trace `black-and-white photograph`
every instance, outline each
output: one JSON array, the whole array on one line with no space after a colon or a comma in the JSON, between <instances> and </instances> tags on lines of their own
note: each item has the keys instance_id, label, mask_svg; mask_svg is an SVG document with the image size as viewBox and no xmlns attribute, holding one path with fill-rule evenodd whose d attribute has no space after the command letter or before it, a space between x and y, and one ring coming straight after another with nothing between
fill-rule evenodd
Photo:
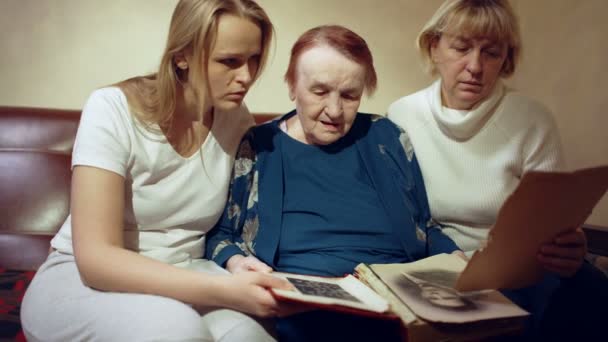
<instances>
[{"instance_id":1,"label":"black-and-white photograph","mask_svg":"<svg viewBox=\"0 0 608 342\"><path fill-rule=\"evenodd\" d=\"M431 270L427 271L417 271L408 273L404 273L399 285L413 296L437 308L453 311L466 311L475 310L477 307L472 299L460 293L452 287L455 282L457 274L453 272L442 270Z\"/></svg>"},{"instance_id":2,"label":"black-and-white photograph","mask_svg":"<svg viewBox=\"0 0 608 342\"><path fill-rule=\"evenodd\" d=\"M307 280L287 277L287 280L293 284L301 293L308 295L327 297L351 301L357 302L361 302L360 300L350 294L338 285L330 283Z\"/></svg>"},{"instance_id":3,"label":"black-and-white photograph","mask_svg":"<svg viewBox=\"0 0 608 342\"><path fill-rule=\"evenodd\" d=\"M446 287L454 288L460 273L458 272L439 269L427 269L429 270L424 270L408 271L407 274L418 279L428 282L440 285Z\"/></svg>"}]
</instances>

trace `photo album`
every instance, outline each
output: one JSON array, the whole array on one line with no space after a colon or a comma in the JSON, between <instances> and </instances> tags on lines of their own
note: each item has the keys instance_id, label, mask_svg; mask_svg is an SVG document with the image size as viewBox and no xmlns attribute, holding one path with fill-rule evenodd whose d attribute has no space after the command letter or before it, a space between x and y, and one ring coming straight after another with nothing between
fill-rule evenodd
<instances>
[{"instance_id":1,"label":"photo album","mask_svg":"<svg viewBox=\"0 0 608 342\"><path fill-rule=\"evenodd\" d=\"M543 276L544 271L536 259L537 252L541 245L552 240L555 235L583 224L608 188L608 166L604 166L572 172L531 172L524 175L519 185L501 207L495 224L490 231L486 245L474 253L468 262L454 254L440 254L409 263L397 264L358 264L354 275L338 278L331 278L281 273L272 273L294 284L295 290L291 291L271 289L276 299L299 303L315 308L392 319L400 319L408 329L424 326L426 336L445 336L446 326L473 325L482 329L469 329L459 336L479 338L518 330L523 327L523 321L529 314L501 294L497 289L515 289L531 285ZM483 335L470 335L476 331Z\"/></svg>"},{"instance_id":2,"label":"photo album","mask_svg":"<svg viewBox=\"0 0 608 342\"><path fill-rule=\"evenodd\" d=\"M274 296L283 300L298 302L316 307L320 309L349 312L363 314L381 314L388 313L390 307L388 302L382 297L363 283L358 279L351 275L341 278L331 278L274 272L273 275L287 280L296 287L294 291L275 289L271 289Z\"/></svg>"}]
</instances>

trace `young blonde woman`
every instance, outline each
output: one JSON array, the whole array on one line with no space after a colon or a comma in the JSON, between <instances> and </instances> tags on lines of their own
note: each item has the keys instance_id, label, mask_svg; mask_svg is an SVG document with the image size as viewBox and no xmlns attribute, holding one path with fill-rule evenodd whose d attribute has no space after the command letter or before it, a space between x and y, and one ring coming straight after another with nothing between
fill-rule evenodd
<instances>
[{"instance_id":1,"label":"young blonde woman","mask_svg":"<svg viewBox=\"0 0 608 342\"><path fill-rule=\"evenodd\" d=\"M53 251L39 270L23 300L22 321L28 341L144 341L219 340L252 341L273 339L256 320L237 311L264 317L279 314L279 307L268 292L267 287L290 287L284 282L264 274L249 272L231 275L212 262L203 259L205 234L219 218L224 207L235 152L243 133L254 123L243 103L243 98L265 63L273 29L265 12L253 0L180 0L176 7L171 22L167 44L158 72L152 75L130 79L94 92L85 105L73 152L71 214L51 243Z\"/></svg>"},{"instance_id":2,"label":"young blonde woman","mask_svg":"<svg viewBox=\"0 0 608 342\"><path fill-rule=\"evenodd\" d=\"M505 86L501 81L515 72L521 49L521 40L518 20L507 0L476 1L472 0L446 0L421 30L417 41L420 53L438 79L427 88L397 100L389 107L388 117L408 132L419 161L427 190L432 217L443 226L442 230L465 252L472 252L483 245L503 203L518 185L523 174L530 171L554 171L563 169L563 159L559 135L552 115L542 104ZM572 227L541 247L537 256L538 263L549 273L545 279L533 287L505 292L510 298L532 313L534 327L526 337L542 340L583 339L599 332L601 321L608 311L607 278L583 260L587 250L585 235L580 228Z\"/></svg>"}]
</instances>

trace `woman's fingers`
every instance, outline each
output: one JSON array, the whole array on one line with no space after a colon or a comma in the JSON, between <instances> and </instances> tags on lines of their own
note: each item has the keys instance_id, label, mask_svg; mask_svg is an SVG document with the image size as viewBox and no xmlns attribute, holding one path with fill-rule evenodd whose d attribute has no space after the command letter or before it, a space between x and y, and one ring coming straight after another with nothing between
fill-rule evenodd
<instances>
[{"instance_id":1,"label":"woman's fingers","mask_svg":"<svg viewBox=\"0 0 608 342\"><path fill-rule=\"evenodd\" d=\"M579 226L579 228L557 235L552 242L541 246L539 253L547 257L552 257L577 260L582 260L587 252L587 243L585 234Z\"/></svg>"},{"instance_id":2,"label":"woman's fingers","mask_svg":"<svg viewBox=\"0 0 608 342\"><path fill-rule=\"evenodd\" d=\"M581 246L571 246L566 247L553 244L549 244L551 245L546 245L542 246L539 254L549 257L561 258L566 259L576 259L574 260L582 259L586 253L584 248Z\"/></svg>"},{"instance_id":3,"label":"woman's fingers","mask_svg":"<svg viewBox=\"0 0 608 342\"><path fill-rule=\"evenodd\" d=\"M262 287L267 288L274 288L286 290L293 290L294 286L290 282L285 279L265 274L259 274L257 281L256 279L256 284Z\"/></svg>"},{"instance_id":4,"label":"woman's fingers","mask_svg":"<svg viewBox=\"0 0 608 342\"><path fill-rule=\"evenodd\" d=\"M583 246L587 243L585 234L581 227L577 228L577 229L565 232L556 236L553 243L560 245L568 245Z\"/></svg>"},{"instance_id":5,"label":"woman's fingers","mask_svg":"<svg viewBox=\"0 0 608 342\"><path fill-rule=\"evenodd\" d=\"M239 273L251 271L266 273L272 272L272 268L260 260L253 256L249 256L235 255L228 260L226 268L232 273Z\"/></svg>"},{"instance_id":6,"label":"woman's fingers","mask_svg":"<svg viewBox=\"0 0 608 342\"><path fill-rule=\"evenodd\" d=\"M563 277L569 277L575 274L582 265L584 258L584 253L582 248L567 248L554 245L550 245L541 247L541 253L539 253L537 257L539 261L547 271L555 273Z\"/></svg>"},{"instance_id":7,"label":"woman's fingers","mask_svg":"<svg viewBox=\"0 0 608 342\"><path fill-rule=\"evenodd\" d=\"M242 311L261 317L276 317L280 312L279 304L270 291L270 288L292 289L292 284L283 279L266 274L257 272L245 272L234 274L229 280L228 286L232 287L232 293L239 294L230 297L230 300L234 300L234 305L229 307Z\"/></svg>"},{"instance_id":8,"label":"woman's fingers","mask_svg":"<svg viewBox=\"0 0 608 342\"><path fill-rule=\"evenodd\" d=\"M568 277L572 276L580 269L587 251L587 242L586 237L581 227L559 234L554 238L552 243L545 244L540 249L538 256L539 261L547 271L555 273L562 277Z\"/></svg>"},{"instance_id":9,"label":"woman's fingers","mask_svg":"<svg viewBox=\"0 0 608 342\"><path fill-rule=\"evenodd\" d=\"M267 265L263 262L256 258L251 256L245 258L245 266L247 270L251 271L255 271L264 273L268 273L272 272L272 268Z\"/></svg>"}]
</instances>

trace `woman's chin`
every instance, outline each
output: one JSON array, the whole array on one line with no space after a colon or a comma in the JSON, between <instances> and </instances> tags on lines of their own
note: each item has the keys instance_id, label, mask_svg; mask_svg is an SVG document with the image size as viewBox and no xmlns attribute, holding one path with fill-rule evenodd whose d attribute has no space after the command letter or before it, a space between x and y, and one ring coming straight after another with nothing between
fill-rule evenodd
<instances>
[{"instance_id":1,"label":"woman's chin","mask_svg":"<svg viewBox=\"0 0 608 342\"><path fill-rule=\"evenodd\" d=\"M462 92L459 96L450 103L453 109L464 110L469 110L473 108L476 104L480 102L483 98L481 94L472 92Z\"/></svg>"},{"instance_id":2,"label":"woman's chin","mask_svg":"<svg viewBox=\"0 0 608 342\"><path fill-rule=\"evenodd\" d=\"M239 108L242 104L242 100L221 100L223 101L218 101L214 104L214 108L221 111L230 111Z\"/></svg>"},{"instance_id":3,"label":"woman's chin","mask_svg":"<svg viewBox=\"0 0 608 342\"><path fill-rule=\"evenodd\" d=\"M337 132L330 133L326 132L327 133L322 134L312 137L308 140L312 142L311 144L313 145L322 146L329 145L336 142L341 138L342 138L342 134L341 134Z\"/></svg>"}]
</instances>

